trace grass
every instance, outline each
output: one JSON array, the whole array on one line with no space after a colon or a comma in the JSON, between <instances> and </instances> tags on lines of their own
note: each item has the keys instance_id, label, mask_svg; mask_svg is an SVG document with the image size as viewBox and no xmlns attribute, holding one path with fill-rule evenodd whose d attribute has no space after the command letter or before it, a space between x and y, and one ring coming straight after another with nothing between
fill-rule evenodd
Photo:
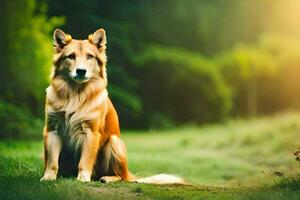
<instances>
[{"instance_id":1,"label":"grass","mask_svg":"<svg viewBox=\"0 0 300 200\"><path fill-rule=\"evenodd\" d=\"M193 127L187 127L164 131L148 131L144 132L130 131L124 131L122 136L126 143L128 148L129 167L133 173L139 176L147 176L159 173L167 173L179 175L186 179L189 185L167 185L163 186L129 183L121 183L103 184L99 182L83 183L78 182L74 179L61 178L54 182L38 182L43 173L42 146L42 141L0 141L0 199L130 199L271 199L299 199L300 191L299 164L296 162L292 151L296 151L300 145L299 135L300 131L300 114L294 113L285 114L244 121L240 120L229 121L221 125L212 125L199 128Z\"/></svg>"}]
</instances>

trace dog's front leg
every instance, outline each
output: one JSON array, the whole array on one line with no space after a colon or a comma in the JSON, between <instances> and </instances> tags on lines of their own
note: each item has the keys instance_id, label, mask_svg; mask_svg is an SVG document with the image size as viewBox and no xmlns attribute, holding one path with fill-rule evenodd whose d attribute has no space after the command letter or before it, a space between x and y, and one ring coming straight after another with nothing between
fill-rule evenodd
<instances>
[{"instance_id":1,"label":"dog's front leg","mask_svg":"<svg viewBox=\"0 0 300 200\"><path fill-rule=\"evenodd\" d=\"M45 128L44 131L44 137L45 165L45 171L44 176L40 179L41 181L52 180L56 180L57 176L58 168L58 162L59 156L62 146L62 142L60 136L59 137L56 131L47 131L47 128Z\"/></svg>"},{"instance_id":2,"label":"dog's front leg","mask_svg":"<svg viewBox=\"0 0 300 200\"><path fill-rule=\"evenodd\" d=\"M77 180L84 182L89 182L91 179L91 177L94 165L95 164L98 151L99 147L100 134L97 132L93 132L89 129L86 129L85 134L86 132L83 142L82 147L82 151L81 156L78 167L78 175Z\"/></svg>"}]
</instances>

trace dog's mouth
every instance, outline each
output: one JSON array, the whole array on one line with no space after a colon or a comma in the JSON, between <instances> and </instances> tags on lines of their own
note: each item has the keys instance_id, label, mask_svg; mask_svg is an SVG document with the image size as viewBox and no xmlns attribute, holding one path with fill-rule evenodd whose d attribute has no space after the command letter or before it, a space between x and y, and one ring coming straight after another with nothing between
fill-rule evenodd
<instances>
[{"instance_id":1,"label":"dog's mouth","mask_svg":"<svg viewBox=\"0 0 300 200\"><path fill-rule=\"evenodd\" d=\"M71 74L71 78L75 81L79 83L83 83L87 82L90 78L86 76L78 75L72 76Z\"/></svg>"}]
</instances>

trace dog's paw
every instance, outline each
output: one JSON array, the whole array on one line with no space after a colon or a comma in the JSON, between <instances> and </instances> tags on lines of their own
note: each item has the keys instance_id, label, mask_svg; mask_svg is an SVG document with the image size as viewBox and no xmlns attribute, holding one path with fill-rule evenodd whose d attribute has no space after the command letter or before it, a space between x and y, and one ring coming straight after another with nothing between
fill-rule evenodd
<instances>
[{"instance_id":1,"label":"dog's paw","mask_svg":"<svg viewBox=\"0 0 300 200\"><path fill-rule=\"evenodd\" d=\"M104 176L100 178L100 182L103 183L107 183L119 181L121 180L121 177L115 176Z\"/></svg>"},{"instance_id":2,"label":"dog's paw","mask_svg":"<svg viewBox=\"0 0 300 200\"><path fill-rule=\"evenodd\" d=\"M52 181L56 180L57 176L56 177L56 173L47 172L49 173L45 173L44 176L39 180L42 181Z\"/></svg>"},{"instance_id":3,"label":"dog's paw","mask_svg":"<svg viewBox=\"0 0 300 200\"><path fill-rule=\"evenodd\" d=\"M81 171L78 173L77 180L78 180L82 182L90 182L91 180L91 173L86 171Z\"/></svg>"}]
</instances>

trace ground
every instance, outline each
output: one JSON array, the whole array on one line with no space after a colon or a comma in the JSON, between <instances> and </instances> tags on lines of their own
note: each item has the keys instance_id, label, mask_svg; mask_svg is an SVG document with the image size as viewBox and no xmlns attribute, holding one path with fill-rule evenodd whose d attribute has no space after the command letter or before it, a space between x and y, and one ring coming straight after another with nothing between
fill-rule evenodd
<instances>
[{"instance_id":1,"label":"ground","mask_svg":"<svg viewBox=\"0 0 300 200\"><path fill-rule=\"evenodd\" d=\"M166 185L162 186L131 183L119 183L103 184L99 182L81 183L73 179L61 178L54 182L40 182L39 178L43 175L42 140L30 141L0 141L0 199L223 199L281 199L300 199L299 162L295 161L294 153L300 146L300 114L290 113L250 120L234 120L225 122L219 125L209 125L199 128L191 126L164 131L124 131L122 137L125 141L128 148L129 167L134 174L141 177L161 173L167 173L181 176L187 181L188 185Z\"/></svg>"}]
</instances>

